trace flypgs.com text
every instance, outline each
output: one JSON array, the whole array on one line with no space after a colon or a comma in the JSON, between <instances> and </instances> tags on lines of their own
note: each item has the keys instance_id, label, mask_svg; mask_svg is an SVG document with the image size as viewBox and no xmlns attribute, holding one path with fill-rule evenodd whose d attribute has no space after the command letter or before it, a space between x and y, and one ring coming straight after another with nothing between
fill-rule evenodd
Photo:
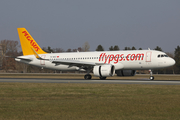
<instances>
[{"instance_id":1,"label":"flypgs.com text","mask_svg":"<svg viewBox=\"0 0 180 120\"><path fill-rule=\"evenodd\" d=\"M124 56L124 54L115 54L117 55L112 54L106 55L106 53L101 53L99 57L99 61L104 61L104 63L108 63L108 64L112 61L114 60L114 64L116 64L120 61L128 61L143 60L144 58L144 54L143 53L139 54L141 53L135 54L127 54L127 56Z\"/></svg>"},{"instance_id":2,"label":"flypgs.com text","mask_svg":"<svg viewBox=\"0 0 180 120\"><path fill-rule=\"evenodd\" d=\"M33 46L33 48L34 48L37 53L39 49L40 49L36 43L35 41L34 43L34 41L27 32L28 31L26 31L21 32L25 34L24 35L29 42L30 42L31 46Z\"/></svg>"}]
</instances>

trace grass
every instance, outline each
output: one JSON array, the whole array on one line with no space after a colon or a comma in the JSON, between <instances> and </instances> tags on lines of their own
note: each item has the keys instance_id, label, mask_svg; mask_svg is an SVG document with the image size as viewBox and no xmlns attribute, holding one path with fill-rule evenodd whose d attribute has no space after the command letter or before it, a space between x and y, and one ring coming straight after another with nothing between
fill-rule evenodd
<instances>
[{"instance_id":1,"label":"grass","mask_svg":"<svg viewBox=\"0 0 180 120\"><path fill-rule=\"evenodd\" d=\"M137 120L141 119L152 120L167 120L171 119L175 120L180 118L180 87L177 85L132 85L110 84L74 84L68 83L64 84L54 83L0 83L0 120L32 120L37 119L48 120L50 119L55 120L59 119L68 120L73 119L84 120L88 119L103 120L117 120L121 119L130 120Z\"/></svg>"}]
</instances>

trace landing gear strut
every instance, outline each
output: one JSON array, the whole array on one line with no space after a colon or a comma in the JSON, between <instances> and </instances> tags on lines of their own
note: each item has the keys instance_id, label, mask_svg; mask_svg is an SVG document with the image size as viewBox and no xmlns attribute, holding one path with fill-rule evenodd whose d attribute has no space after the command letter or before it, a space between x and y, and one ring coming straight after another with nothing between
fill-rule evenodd
<instances>
[{"instance_id":1,"label":"landing gear strut","mask_svg":"<svg viewBox=\"0 0 180 120\"><path fill-rule=\"evenodd\" d=\"M154 76L152 76L152 72L150 68L149 73L150 71L150 80L154 80Z\"/></svg>"},{"instance_id":2,"label":"landing gear strut","mask_svg":"<svg viewBox=\"0 0 180 120\"><path fill-rule=\"evenodd\" d=\"M85 78L87 80L92 78L93 77L89 74L87 74L84 76L84 80Z\"/></svg>"}]
</instances>

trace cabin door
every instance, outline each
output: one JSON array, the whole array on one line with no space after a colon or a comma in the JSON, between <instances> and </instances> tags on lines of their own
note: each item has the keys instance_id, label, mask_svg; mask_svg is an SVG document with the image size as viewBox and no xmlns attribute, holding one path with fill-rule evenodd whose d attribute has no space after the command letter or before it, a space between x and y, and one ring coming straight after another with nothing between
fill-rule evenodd
<instances>
[{"instance_id":1,"label":"cabin door","mask_svg":"<svg viewBox=\"0 0 180 120\"><path fill-rule=\"evenodd\" d=\"M146 62L151 62L151 58L152 52L148 51L150 52L146 52Z\"/></svg>"}]
</instances>

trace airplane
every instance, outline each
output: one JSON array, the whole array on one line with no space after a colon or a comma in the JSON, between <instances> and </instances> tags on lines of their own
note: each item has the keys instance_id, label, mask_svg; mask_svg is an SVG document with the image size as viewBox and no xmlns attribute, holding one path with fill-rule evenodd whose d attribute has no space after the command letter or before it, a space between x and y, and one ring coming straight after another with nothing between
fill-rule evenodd
<instances>
[{"instance_id":1,"label":"airplane","mask_svg":"<svg viewBox=\"0 0 180 120\"><path fill-rule=\"evenodd\" d=\"M93 72L94 76L96 76L103 80L116 74L118 75L116 76L133 76L136 74L136 70L145 70L145 69L149 70L150 74L150 80L154 80L154 75L153 77L151 69L158 69L172 66L175 64L175 60L167 56L167 54L163 52L149 49L147 50L137 50L115 51L105 51L83 52L78 52L52 53L48 53L44 52L25 28L17 28L21 45L23 56L19 56L15 58L16 61L31 65L54 70L69 71L85 71L88 73L84 75L84 79L88 79L87 80L92 78L91 72Z\"/></svg>"}]
</instances>

